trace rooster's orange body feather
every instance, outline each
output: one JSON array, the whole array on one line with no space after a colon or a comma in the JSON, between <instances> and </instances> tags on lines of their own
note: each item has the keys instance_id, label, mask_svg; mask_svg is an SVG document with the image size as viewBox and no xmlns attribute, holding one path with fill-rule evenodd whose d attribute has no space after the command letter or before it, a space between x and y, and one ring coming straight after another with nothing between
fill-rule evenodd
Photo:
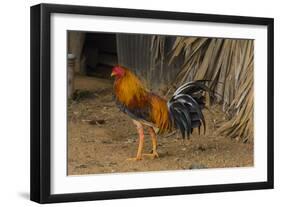
<instances>
[{"instance_id":1,"label":"rooster's orange body feather","mask_svg":"<svg viewBox=\"0 0 281 207\"><path fill-rule=\"evenodd\" d=\"M153 93L149 92L142 84L140 80L130 71L128 69L124 69L124 74L122 78L117 78L114 84L115 97L122 109L128 113L132 118L152 126L159 129L159 132L169 131L171 128L169 113L166 100Z\"/></svg>"}]
</instances>

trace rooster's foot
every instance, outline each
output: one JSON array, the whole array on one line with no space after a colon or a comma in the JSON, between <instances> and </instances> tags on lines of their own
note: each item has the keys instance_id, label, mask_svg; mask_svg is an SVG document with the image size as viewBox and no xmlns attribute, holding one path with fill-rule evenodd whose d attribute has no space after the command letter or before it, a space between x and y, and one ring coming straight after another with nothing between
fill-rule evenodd
<instances>
[{"instance_id":1,"label":"rooster's foot","mask_svg":"<svg viewBox=\"0 0 281 207\"><path fill-rule=\"evenodd\" d=\"M142 158L137 156L138 157L128 158L125 160L129 161L137 161L142 160Z\"/></svg>"},{"instance_id":2,"label":"rooster's foot","mask_svg":"<svg viewBox=\"0 0 281 207\"><path fill-rule=\"evenodd\" d=\"M147 156L151 158L152 159L159 158L159 156L157 152L155 150L154 152L146 154L143 154L143 156Z\"/></svg>"}]
</instances>

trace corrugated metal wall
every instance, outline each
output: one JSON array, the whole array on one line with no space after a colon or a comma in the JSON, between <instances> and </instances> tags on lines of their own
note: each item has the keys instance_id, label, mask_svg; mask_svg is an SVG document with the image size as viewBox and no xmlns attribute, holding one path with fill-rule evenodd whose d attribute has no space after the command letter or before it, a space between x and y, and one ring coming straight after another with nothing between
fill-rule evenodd
<instances>
[{"instance_id":1,"label":"corrugated metal wall","mask_svg":"<svg viewBox=\"0 0 281 207\"><path fill-rule=\"evenodd\" d=\"M171 51L173 44L175 40L175 37L163 36L158 36L139 34L116 34L117 45L117 49L118 63L124 66L129 68L137 74L145 83L149 89L156 91L160 89L164 89L173 81L177 74L180 70L180 65L182 64L181 57L176 61L170 65L168 64L169 56L169 51ZM155 44L155 38L161 38L166 41L161 42L164 44ZM154 47L153 51L151 48Z\"/></svg>"}]
</instances>

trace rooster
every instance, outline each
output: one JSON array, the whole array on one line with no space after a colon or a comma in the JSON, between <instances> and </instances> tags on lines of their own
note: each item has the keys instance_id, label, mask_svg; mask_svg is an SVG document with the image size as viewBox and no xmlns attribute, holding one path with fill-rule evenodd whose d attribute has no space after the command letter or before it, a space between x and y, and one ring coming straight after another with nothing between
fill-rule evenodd
<instances>
[{"instance_id":1,"label":"rooster","mask_svg":"<svg viewBox=\"0 0 281 207\"><path fill-rule=\"evenodd\" d=\"M136 157L130 158L128 160L141 160L144 155L152 157L150 158L155 158L159 157L157 150L157 134L161 134L165 132L171 132L177 129L179 129L183 138L188 138L192 133L194 128L198 128L200 134L200 128L202 125L205 133L205 120L202 111L205 105L205 98L202 93L205 91L210 92L209 88L205 85L205 80L200 80L189 82L183 85L176 90L173 95L168 101L161 97L151 92L145 88L138 77L133 72L126 68L118 65L118 66L113 67L111 75L115 77L113 89L114 89L114 96L117 106L121 111L130 116L136 126L139 136L139 143ZM144 143L144 127L147 126L152 142L152 152L148 154L142 154Z\"/></svg>"}]
</instances>

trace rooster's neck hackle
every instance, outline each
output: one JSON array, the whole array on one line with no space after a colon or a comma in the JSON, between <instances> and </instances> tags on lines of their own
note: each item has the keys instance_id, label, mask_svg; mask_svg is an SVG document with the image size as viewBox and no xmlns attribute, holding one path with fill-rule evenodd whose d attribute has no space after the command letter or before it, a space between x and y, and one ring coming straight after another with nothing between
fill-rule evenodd
<instances>
[{"instance_id":1,"label":"rooster's neck hackle","mask_svg":"<svg viewBox=\"0 0 281 207\"><path fill-rule=\"evenodd\" d=\"M133 101L131 100L140 101L145 97L147 93L147 89L143 86L141 82L136 75L135 75L130 71L127 69L123 69L125 70L125 72L124 76L120 77L121 78L116 79L114 84L115 94L119 101L121 101L123 104L128 105Z\"/></svg>"}]
</instances>

